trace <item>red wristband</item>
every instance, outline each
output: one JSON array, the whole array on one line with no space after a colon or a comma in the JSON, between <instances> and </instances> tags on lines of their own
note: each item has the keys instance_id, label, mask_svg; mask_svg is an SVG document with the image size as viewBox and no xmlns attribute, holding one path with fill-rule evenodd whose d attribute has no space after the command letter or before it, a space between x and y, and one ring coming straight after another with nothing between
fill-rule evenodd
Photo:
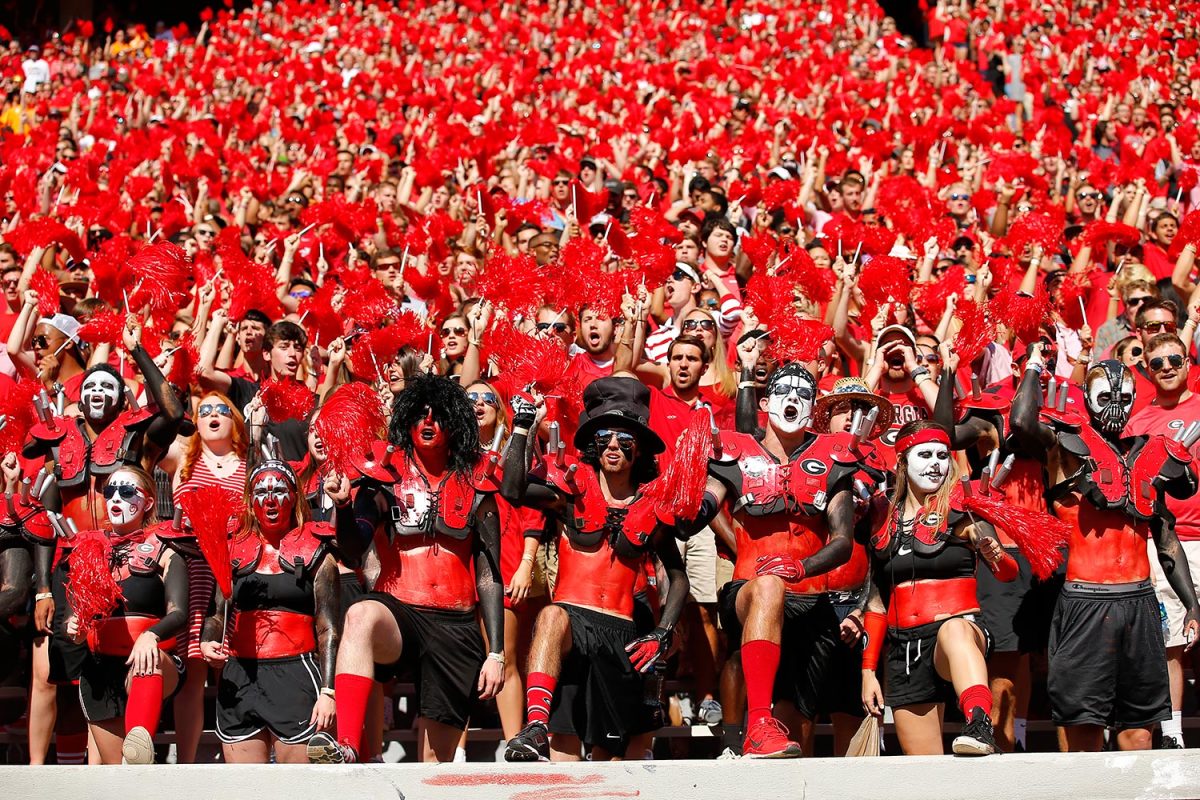
<instances>
[{"instance_id":1,"label":"red wristband","mask_svg":"<svg viewBox=\"0 0 1200 800\"><path fill-rule=\"evenodd\" d=\"M876 612L867 612L864 617L865 640L862 661L862 668L873 670L877 668L885 639L888 625L886 615Z\"/></svg>"},{"instance_id":2,"label":"red wristband","mask_svg":"<svg viewBox=\"0 0 1200 800\"><path fill-rule=\"evenodd\" d=\"M1002 582L1009 582L1014 580L1019 574L1019 566L1014 558L1009 554L1006 551L1003 556L995 562L987 562L988 567L992 572L996 579Z\"/></svg>"}]
</instances>

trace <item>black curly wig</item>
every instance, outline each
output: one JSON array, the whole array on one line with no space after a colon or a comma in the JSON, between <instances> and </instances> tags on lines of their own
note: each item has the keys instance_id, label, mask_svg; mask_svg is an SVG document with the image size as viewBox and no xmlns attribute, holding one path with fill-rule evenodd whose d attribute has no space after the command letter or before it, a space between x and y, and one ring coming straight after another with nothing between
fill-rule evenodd
<instances>
[{"instance_id":1,"label":"black curly wig","mask_svg":"<svg viewBox=\"0 0 1200 800\"><path fill-rule=\"evenodd\" d=\"M412 426L424 418L428 409L432 409L434 419L439 423L448 440L448 468L453 472L465 474L473 470L480 456L480 445L478 427L473 406L460 385L449 378L435 375L419 375L408 379L404 389L394 399L388 433L389 441L411 458L414 453L414 444L410 433Z\"/></svg>"},{"instance_id":2,"label":"black curly wig","mask_svg":"<svg viewBox=\"0 0 1200 800\"><path fill-rule=\"evenodd\" d=\"M630 481L636 487L641 486L651 481L658 476L657 458L647 452L643 443L639 440L639 452L631 467ZM595 470L598 475L601 471L600 460L600 451L594 439L586 443L580 455L580 460Z\"/></svg>"}]
</instances>

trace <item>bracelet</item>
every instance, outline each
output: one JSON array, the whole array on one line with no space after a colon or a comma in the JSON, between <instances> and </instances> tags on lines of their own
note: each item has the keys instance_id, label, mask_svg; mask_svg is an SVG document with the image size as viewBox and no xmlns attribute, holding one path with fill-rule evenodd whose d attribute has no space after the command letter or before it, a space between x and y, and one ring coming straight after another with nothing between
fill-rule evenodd
<instances>
[{"instance_id":1,"label":"bracelet","mask_svg":"<svg viewBox=\"0 0 1200 800\"><path fill-rule=\"evenodd\" d=\"M336 694L334 688L324 687L320 689L320 695L329 697L332 699L336 699Z\"/></svg>"},{"instance_id":2,"label":"bracelet","mask_svg":"<svg viewBox=\"0 0 1200 800\"><path fill-rule=\"evenodd\" d=\"M737 386L738 389L751 388L755 387L756 385L755 381L740 381Z\"/></svg>"},{"instance_id":3,"label":"bracelet","mask_svg":"<svg viewBox=\"0 0 1200 800\"><path fill-rule=\"evenodd\" d=\"M39 602L43 600L52 600L53 596L52 592L40 592L35 595L35 602Z\"/></svg>"},{"instance_id":4,"label":"bracelet","mask_svg":"<svg viewBox=\"0 0 1200 800\"><path fill-rule=\"evenodd\" d=\"M923 373L918 375L913 378L914 384L919 385L925 381L929 381L933 380L931 376L927 373Z\"/></svg>"},{"instance_id":5,"label":"bracelet","mask_svg":"<svg viewBox=\"0 0 1200 800\"><path fill-rule=\"evenodd\" d=\"M529 435L529 429L521 427L515 427L511 430L513 435Z\"/></svg>"},{"instance_id":6,"label":"bracelet","mask_svg":"<svg viewBox=\"0 0 1200 800\"><path fill-rule=\"evenodd\" d=\"M1026 372L1031 371L1036 371L1039 375L1043 372L1043 368L1040 364L1030 361L1026 365L1025 370Z\"/></svg>"},{"instance_id":7,"label":"bracelet","mask_svg":"<svg viewBox=\"0 0 1200 800\"><path fill-rule=\"evenodd\" d=\"M506 666L506 659L503 652L497 653L491 652L487 654L487 660L494 661L498 663L502 666Z\"/></svg>"},{"instance_id":8,"label":"bracelet","mask_svg":"<svg viewBox=\"0 0 1200 800\"><path fill-rule=\"evenodd\" d=\"M915 381L919 380L920 377L930 377L930 372L928 368L922 366L915 369L910 373L910 377Z\"/></svg>"},{"instance_id":9,"label":"bracelet","mask_svg":"<svg viewBox=\"0 0 1200 800\"><path fill-rule=\"evenodd\" d=\"M469 345L477 347L477 348L481 346L481 342L480 340L476 340L468 339L468 341Z\"/></svg>"},{"instance_id":10,"label":"bracelet","mask_svg":"<svg viewBox=\"0 0 1200 800\"><path fill-rule=\"evenodd\" d=\"M520 558L521 563L527 563L532 564L535 560L532 555L526 554Z\"/></svg>"}]
</instances>

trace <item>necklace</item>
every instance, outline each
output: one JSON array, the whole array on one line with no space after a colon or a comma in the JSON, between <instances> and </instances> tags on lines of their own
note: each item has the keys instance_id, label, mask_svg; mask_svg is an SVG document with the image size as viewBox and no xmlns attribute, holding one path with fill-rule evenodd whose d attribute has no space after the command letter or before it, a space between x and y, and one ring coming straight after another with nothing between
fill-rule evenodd
<instances>
[{"instance_id":1,"label":"necklace","mask_svg":"<svg viewBox=\"0 0 1200 800\"><path fill-rule=\"evenodd\" d=\"M214 471L235 471L240 462L236 452L231 452L223 456L219 457L207 452L202 453L206 461Z\"/></svg>"}]
</instances>

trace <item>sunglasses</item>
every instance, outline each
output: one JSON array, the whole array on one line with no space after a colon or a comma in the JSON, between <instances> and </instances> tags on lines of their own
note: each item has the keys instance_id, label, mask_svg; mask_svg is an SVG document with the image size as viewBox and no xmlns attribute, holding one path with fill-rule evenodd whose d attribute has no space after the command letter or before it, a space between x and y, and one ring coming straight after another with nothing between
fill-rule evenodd
<instances>
[{"instance_id":1,"label":"sunglasses","mask_svg":"<svg viewBox=\"0 0 1200 800\"><path fill-rule=\"evenodd\" d=\"M2 282L5 288L17 288L19 285L19 280L7 280Z\"/></svg>"},{"instance_id":2,"label":"sunglasses","mask_svg":"<svg viewBox=\"0 0 1200 800\"><path fill-rule=\"evenodd\" d=\"M1161 331L1175 332L1178 328L1174 322L1166 321L1154 321L1144 323L1140 329L1152 332Z\"/></svg>"},{"instance_id":3,"label":"sunglasses","mask_svg":"<svg viewBox=\"0 0 1200 800\"><path fill-rule=\"evenodd\" d=\"M232 418L232 410L227 404L221 403L215 404L207 403L199 406L198 411L198 417L204 417L209 416L215 413L221 416Z\"/></svg>"},{"instance_id":4,"label":"sunglasses","mask_svg":"<svg viewBox=\"0 0 1200 800\"><path fill-rule=\"evenodd\" d=\"M215 231L203 229L196 231L195 236L215 236Z\"/></svg>"},{"instance_id":5,"label":"sunglasses","mask_svg":"<svg viewBox=\"0 0 1200 800\"><path fill-rule=\"evenodd\" d=\"M954 193L949 195L949 199L953 201L966 200L970 200L970 195L963 193Z\"/></svg>"},{"instance_id":6,"label":"sunglasses","mask_svg":"<svg viewBox=\"0 0 1200 800\"><path fill-rule=\"evenodd\" d=\"M297 195L290 195L286 200L286 202L291 203L296 203L300 204L304 203L305 199L303 196Z\"/></svg>"},{"instance_id":7,"label":"sunglasses","mask_svg":"<svg viewBox=\"0 0 1200 800\"><path fill-rule=\"evenodd\" d=\"M32 347L36 349L48 349L50 346L48 339L45 335L35 335L31 341Z\"/></svg>"},{"instance_id":8,"label":"sunglasses","mask_svg":"<svg viewBox=\"0 0 1200 800\"><path fill-rule=\"evenodd\" d=\"M928 364L936 364L940 363L940 355L936 353L932 353L923 355L919 353L915 355L915 360L919 363L923 361Z\"/></svg>"},{"instance_id":9,"label":"sunglasses","mask_svg":"<svg viewBox=\"0 0 1200 800\"><path fill-rule=\"evenodd\" d=\"M1177 354L1172 354L1165 357L1155 357L1150 359L1148 363L1149 369L1153 372L1160 372L1168 363L1172 369L1181 369L1184 363L1184 356Z\"/></svg>"},{"instance_id":10,"label":"sunglasses","mask_svg":"<svg viewBox=\"0 0 1200 800\"><path fill-rule=\"evenodd\" d=\"M551 329L556 333L565 333L568 329L567 323L562 322L542 322L536 324L536 330L539 332L545 332Z\"/></svg>"},{"instance_id":11,"label":"sunglasses","mask_svg":"<svg viewBox=\"0 0 1200 800\"><path fill-rule=\"evenodd\" d=\"M690 275L682 270L677 270L672 272L671 278L676 281L683 280L692 280L694 283L694 278Z\"/></svg>"},{"instance_id":12,"label":"sunglasses","mask_svg":"<svg viewBox=\"0 0 1200 800\"><path fill-rule=\"evenodd\" d=\"M552 185L559 186L564 186L570 184L570 180L554 180Z\"/></svg>"},{"instance_id":13,"label":"sunglasses","mask_svg":"<svg viewBox=\"0 0 1200 800\"><path fill-rule=\"evenodd\" d=\"M809 400L813 400L813 393L811 389L807 387L799 387L786 383L777 383L768 388L768 394L772 396L786 396L794 391L800 399Z\"/></svg>"},{"instance_id":14,"label":"sunglasses","mask_svg":"<svg viewBox=\"0 0 1200 800\"><path fill-rule=\"evenodd\" d=\"M633 434L625 431L615 431L607 429L599 429L595 435L596 448L600 450L606 449L613 437L616 437L618 446L623 452L627 453L631 452L636 441Z\"/></svg>"},{"instance_id":15,"label":"sunglasses","mask_svg":"<svg viewBox=\"0 0 1200 800\"><path fill-rule=\"evenodd\" d=\"M624 194L623 199L627 200L631 200L635 201L640 200L640 196L636 194Z\"/></svg>"},{"instance_id":16,"label":"sunglasses","mask_svg":"<svg viewBox=\"0 0 1200 800\"><path fill-rule=\"evenodd\" d=\"M710 319L702 319L698 320L687 320L683 323L682 330L687 331L699 330L710 331L715 330L715 322Z\"/></svg>"},{"instance_id":17,"label":"sunglasses","mask_svg":"<svg viewBox=\"0 0 1200 800\"><path fill-rule=\"evenodd\" d=\"M1081 192L1077 194L1077 198L1081 200L1093 199L1094 200L1098 200L1103 196L1098 192Z\"/></svg>"},{"instance_id":18,"label":"sunglasses","mask_svg":"<svg viewBox=\"0 0 1200 800\"><path fill-rule=\"evenodd\" d=\"M305 290L296 290L289 293L289 296L296 299L302 299L310 297L312 295L311 291Z\"/></svg>"},{"instance_id":19,"label":"sunglasses","mask_svg":"<svg viewBox=\"0 0 1200 800\"><path fill-rule=\"evenodd\" d=\"M466 392L467 398L473 403L481 402L494 408L498 407L496 394L492 392Z\"/></svg>"},{"instance_id":20,"label":"sunglasses","mask_svg":"<svg viewBox=\"0 0 1200 800\"><path fill-rule=\"evenodd\" d=\"M1153 298L1149 294L1144 296L1131 297L1126 300L1126 305L1130 307L1137 307Z\"/></svg>"},{"instance_id":21,"label":"sunglasses","mask_svg":"<svg viewBox=\"0 0 1200 800\"><path fill-rule=\"evenodd\" d=\"M464 327L443 327L440 332L443 337L452 335L457 336L465 336L468 330Z\"/></svg>"},{"instance_id":22,"label":"sunglasses","mask_svg":"<svg viewBox=\"0 0 1200 800\"><path fill-rule=\"evenodd\" d=\"M119 495L124 500L131 500L140 494L140 490L135 486L127 484L110 484L105 486L102 491L103 497L107 500L111 500L114 496Z\"/></svg>"}]
</instances>

